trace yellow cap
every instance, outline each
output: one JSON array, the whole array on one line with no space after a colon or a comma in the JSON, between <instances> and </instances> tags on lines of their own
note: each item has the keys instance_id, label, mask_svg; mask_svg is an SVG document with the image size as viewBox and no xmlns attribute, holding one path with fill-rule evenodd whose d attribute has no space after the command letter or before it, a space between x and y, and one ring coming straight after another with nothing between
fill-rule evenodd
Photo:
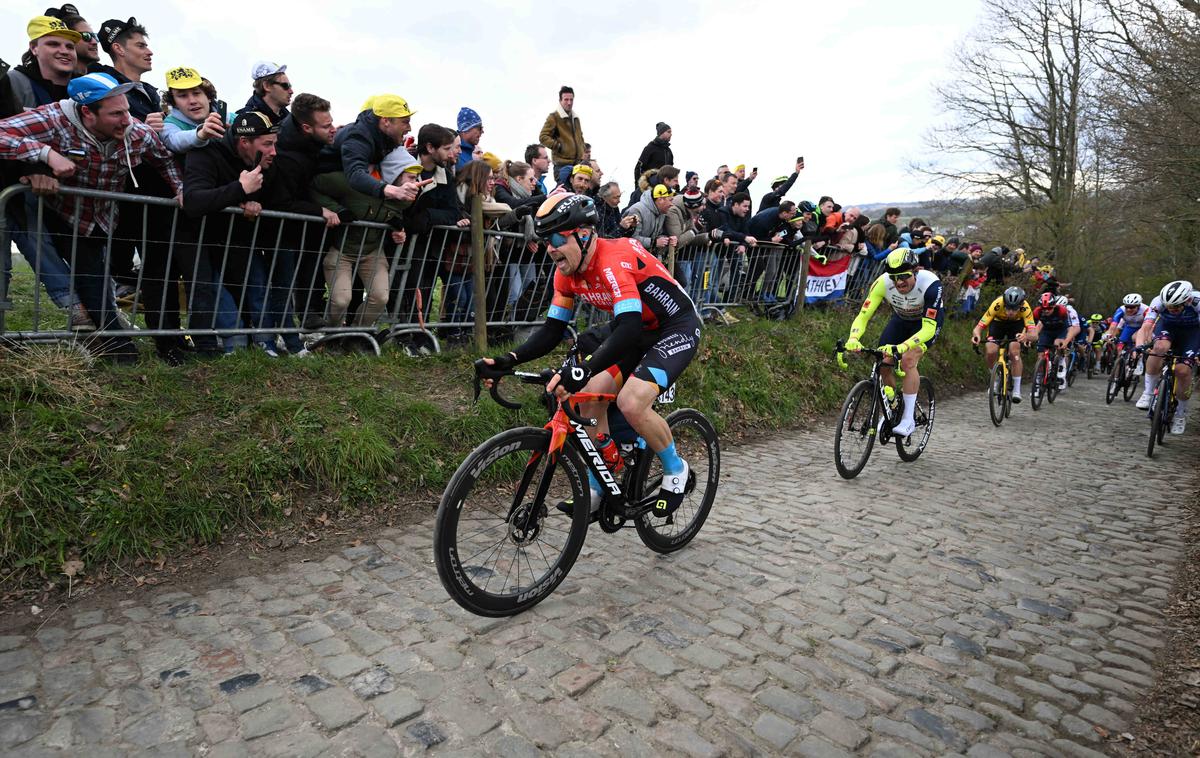
<instances>
[{"instance_id":1,"label":"yellow cap","mask_svg":"<svg viewBox=\"0 0 1200 758\"><path fill-rule=\"evenodd\" d=\"M198 71L193 68L185 67L177 67L167 71L165 76L167 88L183 90L201 86L202 82L202 78Z\"/></svg>"},{"instance_id":2,"label":"yellow cap","mask_svg":"<svg viewBox=\"0 0 1200 758\"><path fill-rule=\"evenodd\" d=\"M415 112L411 111L406 100L396 95L390 94L382 94L370 97L365 104L366 108L372 110L377 116L385 118L402 118L412 116Z\"/></svg>"},{"instance_id":3,"label":"yellow cap","mask_svg":"<svg viewBox=\"0 0 1200 758\"><path fill-rule=\"evenodd\" d=\"M572 176L578 174L583 174L587 176L592 176L593 174L591 167L585 164L576 164L572 170Z\"/></svg>"},{"instance_id":4,"label":"yellow cap","mask_svg":"<svg viewBox=\"0 0 1200 758\"><path fill-rule=\"evenodd\" d=\"M936 235L931 238L931 241L938 243L940 245L945 245L945 238L941 235Z\"/></svg>"},{"instance_id":5,"label":"yellow cap","mask_svg":"<svg viewBox=\"0 0 1200 758\"><path fill-rule=\"evenodd\" d=\"M403 169L402 173L420 174L422 170L422 165L419 163L415 163L408 166Z\"/></svg>"},{"instance_id":6,"label":"yellow cap","mask_svg":"<svg viewBox=\"0 0 1200 758\"><path fill-rule=\"evenodd\" d=\"M745 170L745 164L740 164L735 167L734 172Z\"/></svg>"},{"instance_id":7,"label":"yellow cap","mask_svg":"<svg viewBox=\"0 0 1200 758\"><path fill-rule=\"evenodd\" d=\"M77 43L81 41L82 35L78 32L71 30L59 19L48 16L36 16L27 24L27 34L30 41L36 40L49 35L59 36Z\"/></svg>"},{"instance_id":8,"label":"yellow cap","mask_svg":"<svg viewBox=\"0 0 1200 758\"><path fill-rule=\"evenodd\" d=\"M658 184L653 188L652 197L656 199L667 197L672 197L675 193L668 187L662 184Z\"/></svg>"},{"instance_id":9,"label":"yellow cap","mask_svg":"<svg viewBox=\"0 0 1200 758\"><path fill-rule=\"evenodd\" d=\"M488 164L493 171L498 171L503 164L502 160L497 156L490 152L484 152L481 159Z\"/></svg>"}]
</instances>

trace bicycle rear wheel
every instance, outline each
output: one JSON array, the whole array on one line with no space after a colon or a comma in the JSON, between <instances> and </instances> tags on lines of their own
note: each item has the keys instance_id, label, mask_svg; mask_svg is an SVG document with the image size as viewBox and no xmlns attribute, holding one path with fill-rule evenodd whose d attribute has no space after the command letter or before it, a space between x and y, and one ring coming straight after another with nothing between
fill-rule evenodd
<instances>
[{"instance_id":1,"label":"bicycle rear wheel","mask_svg":"<svg viewBox=\"0 0 1200 758\"><path fill-rule=\"evenodd\" d=\"M646 546L659 553L670 553L687 545L698 533L710 512L718 489L720 472L720 447L716 430L704 414L694 409L680 409L670 414L667 418L678 454L689 464L688 491L680 507L664 519L648 513L634 523L639 537ZM648 449L643 451L640 458L638 475L632 480L638 482L629 499L636 503L660 490L663 472L658 456Z\"/></svg>"},{"instance_id":2,"label":"bicycle rear wheel","mask_svg":"<svg viewBox=\"0 0 1200 758\"><path fill-rule=\"evenodd\" d=\"M834 448L835 456L835 465L839 474L846 479L852 479L860 473L869 458L876 436L875 424L879 413L873 396L874 386L872 382L864 379L853 386L844 401L839 418L839 424L835 432Z\"/></svg>"},{"instance_id":3,"label":"bicycle rear wheel","mask_svg":"<svg viewBox=\"0 0 1200 758\"><path fill-rule=\"evenodd\" d=\"M1088 380L1093 379L1096 373L1096 359L1093 347L1089 346L1085 354L1086 376Z\"/></svg>"},{"instance_id":4,"label":"bicycle rear wheel","mask_svg":"<svg viewBox=\"0 0 1200 758\"><path fill-rule=\"evenodd\" d=\"M1013 395L1013 378L1011 372L1006 369L1004 373L1005 377L1004 412L1004 418L1010 418L1013 404L1012 393Z\"/></svg>"},{"instance_id":5,"label":"bicycle rear wheel","mask_svg":"<svg viewBox=\"0 0 1200 758\"><path fill-rule=\"evenodd\" d=\"M927 445L933 428L935 415L936 403L933 384L929 377L921 376L914 414L916 425L914 433L908 437L895 440L896 450L901 459L907 462L915 461L922 453Z\"/></svg>"},{"instance_id":6,"label":"bicycle rear wheel","mask_svg":"<svg viewBox=\"0 0 1200 758\"><path fill-rule=\"evenodd\" d=\"M991 375L988 390L989 413L993 424L998 427L1002 424L1004 417L1005 393L1005 374L1001 363L998 359L991 371Z\"/></svg>"},{"instance_id":7,"label":"bicycle rear wheel","mask_svg":"<svg viewBox=\"0 0 1200 758\"><path fill-rule=\"evenodd\" d=\"M1068 358L1068 368L1066 380L1068 386L1073 386L1077 375L1079 372L1079 366L1080 360L1078 351L1073 349Z\"/></svg>"},{"instance_id":8,"label":"bicycle rear wheel","mask_svg":"<svg viewBox=\"0 0 1200 758\"><path fill-rule=\"evenodd\" d=\"M1060 368L1062 364L1062 357L1056 357L1048 364L1046 375L1044 379L1045 399L1052 404L1055 400L1059 392L1059 382Z\"/></svg>"},{"instance_id":9,"label":"bicycle rear wheel","mask_svg":"<svg viewBox=\"0 0 1200 758\"><path fill-rule=\"evenodd\" d=\"M1107 384L1105 398L1106 404L1111 405L1122 388L1122 382L1124 378L1126 359L1123 353L1117 360L1116 366L1112 368Z\"/></svg>"},{"instance_id":10,"label":"bicycle rear wheel","mask_svg":"<svg viewBox=\"0 0 1200 758\"><path fill-rule=\"evenodd\" d=\"M1036 411L1040 409L1046 390L1046 380L1047 364L1044 357L1039 357L1036 361L1032 377L1032 385L1030 395L1030 401L1032 408Z\"/></svg>"},{"instance_id":11,"label":"bicycle rear wheel","mask_svg":"<svg viewBox=\"0 0 1200 758\"><path fill-rule=\"evenodd\" d=\"M569 515L554 507L560 502L588 503L585 468L573 448L564 447L553 464L549 460L550 432L544 429L520 428L502 432L477 447L458 468L446 488L436 516L434 534L434 557L441 583L453 599L466 610L484 617L512 616L539 603L566 577L584 543L590 516L588 507L575 507Z\"/></svg>"}]
</instances>

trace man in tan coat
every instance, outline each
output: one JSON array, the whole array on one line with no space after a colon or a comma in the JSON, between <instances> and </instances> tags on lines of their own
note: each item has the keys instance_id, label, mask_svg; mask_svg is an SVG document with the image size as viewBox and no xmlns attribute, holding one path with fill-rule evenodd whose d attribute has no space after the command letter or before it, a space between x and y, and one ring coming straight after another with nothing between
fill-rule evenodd
<instances>
[{"instance_id":1,"label":"man in tan coat","mask_svg":"<svg viewBox=\"0 0 1200 758\"><path fill-rule=\"evenodd\" d=\"M539 135L539 143L551 150L555 180L562 166L571 166L584 160L585 142L579 117L573 112L574 90L565 84L559 91L559 107L548 115Z\"/></svg>"}]
</instances>

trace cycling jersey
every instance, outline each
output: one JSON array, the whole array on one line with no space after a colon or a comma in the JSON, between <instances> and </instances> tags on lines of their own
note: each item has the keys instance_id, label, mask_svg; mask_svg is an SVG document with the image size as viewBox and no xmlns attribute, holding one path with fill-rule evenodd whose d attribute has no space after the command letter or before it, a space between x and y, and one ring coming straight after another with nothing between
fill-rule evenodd
<instances>
[{"instance_id":1,"label":"cycling jersey","mask_svg":"<svg viewBox=\"0 0 1200 758\"><path fill-rule=\"evenodd\" d=\"M1131 316L1126 313L1124 306L1118 306L1112 317L1112 321L1120 326L1128 326L1136 329L1140 327L1150 310L1149 306L1143 303L1137 307L1135 313Z\"/></svg>"},{"instance_id":2,"label":"cycling jersey","mask_svg":"<svg viewBox=\"0 0 1200 758\"><path fill-rule=\"evenodd\" d=\"M908 293L901 293L887 273L877 278L851 327L850 334L851 339L859 339L865 332L867 324L881 302L887 301L893 311L893 316L881 337L898 338L895 342L881 342L881 344L895 344L908 339L913 347L918 344L928 347L936 337L944 321L944 312L941 281L937 275L927 270L916 271L914 286ZM903 329L898 322L905 322Z\"/></svg>"},{"instance_id":3,"label":"cycling jersey","mask_svg":"<svg viewBox=\"0 0 1200 758\"><path fill-rule=\"evenodd\" d=\"M1200 292L1196 292L1180 312L1173 314L1164 307L1160 296L1156 296L1150 304L1146 319L1154 321L1156 326L1177 327L1188 327L1200 325Z\"/></svg>"},{"instance_id":4,"label":"cycling jersey","mask_svg":"<svg viewBox=\"0 0 1200 758\"><path fill-rule=\"evenodd\" d=\"M1032 327L1034 323L1033 312L1027 301L1022 301L1019 311L1011 316L1004 306L1004 300L1002 296L994 300L979 320L979 327L988 326L992 321L1009 322L1024 322L1025 327Z\"/></svg>"},{"instance_id":5,"label":"cycling jersey","mask_svg":"<svg viewBox=\"0 0 1200 758\"><path fill-rule=\"evenodd\" d=\"M1044 330L1049 330L1056 331L1061 329L1065 330L1069 325L1069 313L1065 307L1055 305L1048 308L1041 306L1033 309L1032 314L1034 320L1041 323Z\"/></svg>"},{"instance_id":6,"label":"cycling jersey","mask_svg":"<svg viewBox=\"0 0 1200 758\"><path fill-rule=\"evenodd\" d=\"M627 312L640 313L644 330L654 330L669 324L680 324L698 317L694 304L661 262L648 252L637 240L626 238L596 240L593 256L586 269L569 276L556 270L554 281L554 294L548 316L566 322L571 321L576 297L599 309L617 316Z\"/></svg>"},{"instance_id":7,"label":"cycling jersey","mask_svg":"<svg viewBox=\"0 0 1200 758\"><path fill-rule=\"evenodd\" d=\"M1083 325L1076 311L1073 306L1068 305L1066 306L1068 314L1067 325L1069 327L1080 327L1082 332Z\"/></svg>"}]
</instances>

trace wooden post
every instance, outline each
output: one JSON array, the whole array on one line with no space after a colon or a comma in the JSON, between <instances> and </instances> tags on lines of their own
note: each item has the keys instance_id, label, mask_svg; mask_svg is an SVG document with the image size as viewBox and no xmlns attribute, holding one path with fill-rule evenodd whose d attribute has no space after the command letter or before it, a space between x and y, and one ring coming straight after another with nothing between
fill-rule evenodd
<instances>
[{"instance_id":1,"label":"wooden post","mask_svg":"<svg viewBox=\"0 0 1200 758\"><path fill-rule=\"evenodd\" d=\"M483 225L482 196L477 194L471 200L471 225L470 230L473 267L473 287L475 311L474 329L476 348L480 354L488 351L487 335L487 323L485 238Z\"/></svg>"},{"instance_id":2,"label":"wooden post","mask_svg":"<svg viewBox=\"0 0 1200 758\"><path fill-rule=\"evenodd\" d=\"M667 253L667 268L672 277L677 278L675 267L676 255L676 245L669 245Z\"/></svg>"},{"instance_id":3,"label":"wooden post","mask_svg":"<svg viewBox=\"0 0 1200 758\"><path fill-rule=\"evenodd\" d=\"M803 309L805 305L806 286L808 275L808 271L811 249L811 241L806 241L801 251L800 272L798 288L799 286L797 305L797 309Z\"/></svg>"}]
</instances>

